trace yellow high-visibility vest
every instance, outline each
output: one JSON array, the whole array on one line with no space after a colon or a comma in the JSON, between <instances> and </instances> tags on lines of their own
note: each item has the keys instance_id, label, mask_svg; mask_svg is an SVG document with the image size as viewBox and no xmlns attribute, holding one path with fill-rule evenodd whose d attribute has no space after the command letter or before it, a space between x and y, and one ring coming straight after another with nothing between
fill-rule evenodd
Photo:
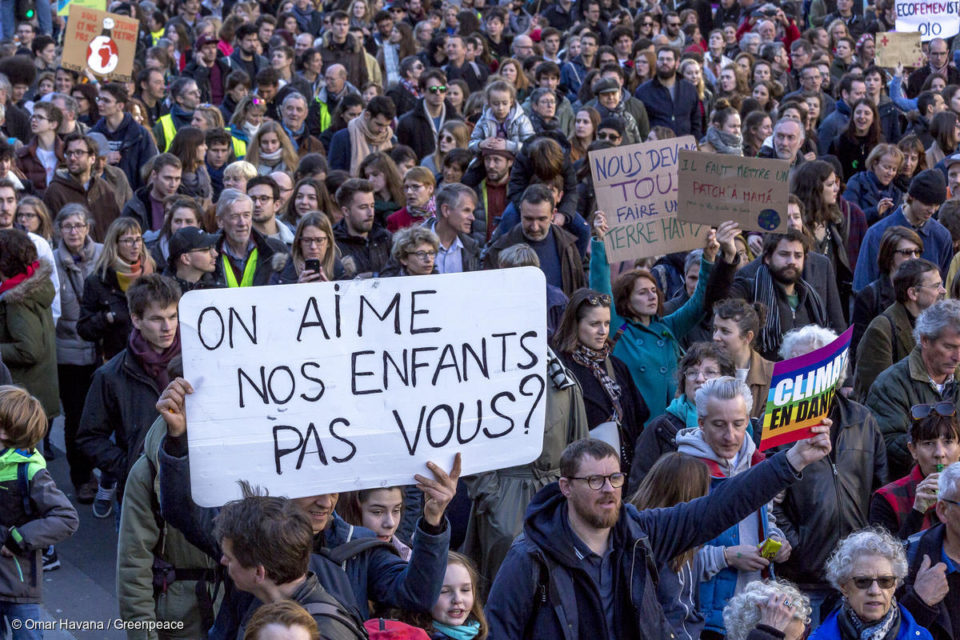
<instances>
[{"instance_id":1,"label":"yellow high-visibility vest","mask_svg":"<svg viewBox=\"0 0 960 640\"><path fill-rule=\"evenodd\" d=\"M238 283L228 258L225 253L222 257L223 267L226 281L229 288L244 287L253 286L254 276L256 270L258 258L258 249L254 247L248 258L240 283Z\"/></svg>"}]
</instances>

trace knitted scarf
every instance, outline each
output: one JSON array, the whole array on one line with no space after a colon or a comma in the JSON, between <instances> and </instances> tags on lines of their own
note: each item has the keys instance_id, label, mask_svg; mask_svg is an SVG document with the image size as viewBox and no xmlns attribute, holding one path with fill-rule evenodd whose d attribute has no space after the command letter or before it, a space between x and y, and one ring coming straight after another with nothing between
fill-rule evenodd
<instances>
[{"instance_id":1,"label":"knitted scarf","mask_svg":"<svg viewBox=\"0 0 960 640\"><path fill-rule=\"evenodd\" d=\"M419 99L421 97L416 83L411 82L406 79L401 79L400 83L403 88L415 97Z\"/></svg>"},{"instance_id":2,"label":"knitted scarf","mask_svg":"<svg viewBox=\"0 0 960 640\"><path fill-rule=\"evenodd\" d=\"M138 329L134 329L131 333L128 343L130 351L150 377L158 383L158 387L162 390L169 384L170 380L167 368L172 358L180 353L180 334L178 330L172 344L162 352L155 351L142 335Z\"/></svg>"},{"instance_id":3,"label":"knitted scarf","mask_svg":"<svg viewBox=\"0 0 960 640\"><path fill-rule=\"evenodd\" d=\"M118 285L123 292L126 292L130 285L138 279L142 275L151 274L153 270L148 261L145 261L142 256L137 262L132 264L125 261L118 256L111 265L116 274Z\"/></svg>"},{"instance_id":4,"label":"knitted scarf","mask_svg":"<svg viewBox=\"0 0 960 640\"><path fill-rule=\"evenodd\" d=\"M674 398L667 407L666 412L671 414L682 420L686 428L693 428L699 426L698 417L695 405L691 403L685 394Z\"/></svg>"},{"instance_id":5,"label":"knitted scarf","mask_svg":"<svg viewBox=\"0 0 960 640\"><path fill-rule=\"evenodd\" d=\"M743 151L742 149L743 143L742 135L735 135L724 132L712 126L707 129L704 140L715 148L718 153L728 155L743 156Z\"/></svg>"},{"instance_id":6,"label":"knitted scarf","mask_svg":"<svg viewBox=\"0 0 960 640\"><path fill-rule=\"evenodd\" d=\"M351 145L350 164L350 175L358 175L359 164L369 155L376 151L388 151L392 148L391 137L393 131L388 127L378 134L374 134L368 126L366 116L362 115L351 120L347 126Z\"/></svg>"},{"instance_id":7,"label":"knitted scarf","mask_svg":"<svg viewBox=\"0 0 960 640\"><path fill-rule=\"evenodd\" d=\"M609 374L605 365L607 359L610 355L611 349L609 343L600 350L594 350L580 344L571 356L575 362L589 369L600 384L610 399L613 407L613 414L610 420L615 420L618 424L622 424L623 418L623 412L620 400L622 391L621 387Z\"/></svg>"},{"instance_id":8,"label":"knitted scarf","mask_svg":"<svg viewBox=\"0 0 960 640\"><path fill-rule=\"evenodd\" d=\"M463 625L450 626L435 620L431 623L434 629L452 640L471 640L477 636L480 630L480 622L472 620Z\"/></svg>"},{"instance_id":9,"label":"knitted scarf","mask_svg":"<svg viewBox=\"0 0 960 640\"><path fill-rule=\"evenodd\" d=\"M894 597L888 612L880 621L869 625L860 619L858 615L853 611L848 602L844 599L841 610L838 615L838 624L843 640L849 639L854 640L893 640L898 635L901 619L899 607Z\"/></svg>"},{"instance_id":10,"label":"knitted scarf","mask_svg":"<svg viewBox=\"0 0 960 640\"><path fill-rule=\"evenodd\" d=\"M414 219L428 219L432 217L436 214L436 204L435 195L430 198L424 207L415 207L407 204L407 211Z\"/></svg>"},{"instance_id":11,"label":"knitted scarf","mask_svg":"<svg viewBox=\"0 0 960 640\"><path fill-rule=\"evenodd\" d=\"M761 344L764 351L768 353L777 351L781 342L783 333L781 327L779 305L774 281L768 267L762 264L755 274L753 302L763 302L768 311L765 325L761 330ZM822 300L813 287L801 278L796 285L796 289L798 296L806 295L807 300L811 301L812 323L824 326L827 316L825 306Z\"/></svg>"}]
</instances>

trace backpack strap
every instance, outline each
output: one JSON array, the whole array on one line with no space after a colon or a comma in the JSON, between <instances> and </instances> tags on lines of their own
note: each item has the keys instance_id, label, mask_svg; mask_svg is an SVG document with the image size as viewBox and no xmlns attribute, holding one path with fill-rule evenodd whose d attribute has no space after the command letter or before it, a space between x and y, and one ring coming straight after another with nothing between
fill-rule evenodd
<instances>
[{"instance_id":1,"label":"backpack strap","mask_svg":"<svg viewBox=\"0 0 960 640\"><path fill-rule=\"evenodd\" d=\"M312 602L300 605L314 618L321 617L326 618L339 623L347 628L354 637L365 639L369 637L365 628L360 624L344 610L337 605L329 602Z\"/></svg>"},{"instance_id":2,"label":"backpack strap","mask_svg":"<svg viewBox=\"0 0 960 640\"><path fill-rule=\"evenodd\" d=\"M333 548L323 548L320 553L336 564L345 568L347 561L361 554L376 548L384 548L399 556L399 552L391 543L381 540L376 537L366 537L352 540Z\"/></svg>"}]
</instances>

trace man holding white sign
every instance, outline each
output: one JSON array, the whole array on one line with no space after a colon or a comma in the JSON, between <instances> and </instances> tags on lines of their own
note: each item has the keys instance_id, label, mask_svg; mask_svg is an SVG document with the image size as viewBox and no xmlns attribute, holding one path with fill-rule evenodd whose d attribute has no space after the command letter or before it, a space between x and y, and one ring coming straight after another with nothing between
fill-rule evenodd
<instances>
[{"instance_id":1,"label":"man holding white sign","mask_svg":"<svg viewBox=\"0 0 960 640\"><path fill-rule=\"evenodd\" d=\"M435 479L415 475L416 484L424 493L423 517L418 523L409 564L401 559L383 543L365 548L342 562L345 575L337 575L339 567L331 564L328 557L319 557L353 541L376 538L371 531L349 525L333 512L339 493L294 498L293 502L309 517L314 533L314 544L310 570L317 573L321 585L349 609L354 610L364 619L369 618L368 599L381 605L428 613L439 596L445 573L451 529L443 514L456 493L461 463L458 453L449 474L433 462L427 463ZM195 505L189 495L185 400L195 390L185 379L177 378L164 390L156 407L167 424L167 435L160 449L159 460L161 514L167 523L181 531L186 539L219 561L223 554L221 543L213 535L218 508L203 508ZM250 606L250 597L228 590L209 638L234 639L241 624L236 615ZM349 582L350 594L343 586L343 577Z\"/></svg>"}]
</instances>

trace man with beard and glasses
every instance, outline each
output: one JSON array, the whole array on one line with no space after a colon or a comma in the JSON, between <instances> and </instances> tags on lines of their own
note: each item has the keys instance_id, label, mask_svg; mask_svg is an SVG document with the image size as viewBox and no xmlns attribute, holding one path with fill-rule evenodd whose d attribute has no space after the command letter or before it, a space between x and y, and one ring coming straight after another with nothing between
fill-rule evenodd
<instances>
[{"instance_id":1,"label":"man with beard and glasses","mask_svg":"<svg viewBox=\"0 0 960 640\"><path fill-rule=\"evenodd\" d=\"M761 329L757 347L758 352L768 360L777 361L783 334L792 329L812 323L834 329L839 334L846 328L842 317L831 319L823 298L802 276L806 256L810 248L809 241L803 233L795 229L789 229L785 234L765 234L762 252L762 264L749 276L738 275L730 289L729 297L740 297L751 303L762 302L768 310L765 324Z\"/></svg>"},{"instance_id":2,"label":"man with beard and glasses","mask_svg":"<svg viewBox=\"0 0 960 640\"><path fill-rule=\"evenodd\" d=\"M674 131L677 136L692 134L698 138L704 135L703 124L696 88L689 81L677 76L678 62L679 56L676 49L666 46L662 46L657 49L655 77L641 84L634 93L635 97L642 102L646 109L650 127L664 126Z\"/></svg>"},{"instance_id":3,"label":"man with beard and glasses","mask_svg":"<svg viewBox=\"0 0 960 640\"><path fill-rule=\"evenodd\" d=\"M620 470L618 450L597 439L583 439L570 444L560 457L560 481L551 483L536 493L527 510L523 535L516 539L493 583L486 610L491 638L536 638L661 640L675 635L657 598L657 571L680 552L707 542L755 511L800 477L800 470L826 456L831 451L827 422L812 429L816 435L723 482L712 490L711 495L669 508L638 511L633 505L622 505L622 488L627 477Z\"/></svg>"},{"instance_id":4,"label":"man with beard and glasses","mask_svg":"<svg viewBox=\"0 0 960 640\"><path fill-rule=\"evenodd\" d=\"M98 146L93 139L74 133L64 141L66 164L66 169L57 169L51 184L44 193L43 199L49 210L59 212L67 203L78 203L84 205L91 213L95 222L95 228L106 229L121 213L112 187L105 181L93 175L93 169L98 157Z\"/></svg>"}]
</instances>

